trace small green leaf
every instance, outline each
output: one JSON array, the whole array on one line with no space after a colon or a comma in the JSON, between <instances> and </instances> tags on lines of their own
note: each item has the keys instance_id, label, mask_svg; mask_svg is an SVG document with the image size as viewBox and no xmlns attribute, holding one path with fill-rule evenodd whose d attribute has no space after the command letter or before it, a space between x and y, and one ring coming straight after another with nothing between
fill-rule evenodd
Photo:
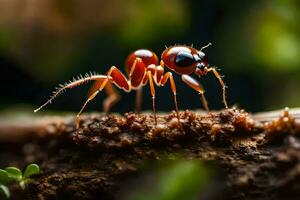
<instances>
[{"instance_id":1,"label":"small green leaf","mask_svg":"<svg viewBox=\"0 0 300 200\"><path fill-rule=\"evenodd\" d=\"M26 167L23 177L24 175L24 178L28 178L33 175L38 174L40 171L40 169L38 165L36 164L31 164Z\"/></svg>"},{"instance_id":2,"label":"small green leaf","mask_svg":"<svg viewBox=\"0 0 300 200\"><path fill-rule=\"evenodd\" d=\"M3 185L0 185L0 193L2 190L2 193L7 197L5 198L10 198L10 193L9 188Z\"/></svg>"},{"instance_id":3,"label":"small green leaf","mask_svg":"<svg viewBox=\"0 0 300 200\"><path fill-rule=\"evenodd\" d=\"M26 185L24 180L23 180L19 182L19 186L20 186L22 190L25 190Z\"/></svg>"},{"instance_id":4,"label":"small green leaf","mask_svg":"<svg viewBox=\"0 0 300 200\"><path fill-rule=\"evenodd\" d=\"M9 182L9 179L8 174L5 170L1 169L0 170L0 184L5 184Z\"/></svg>"},{"instance_id":5,"label":"small green leaf","mask_svg":"<svg viewBox=\"0 0 300 200\"><path fill-rule=\"evenodd\" d=\"M6 168L5 169L5 170L8 174L8 176L10 179L18 181L22 179L22 173L18 168L14 167L8 167Z\"/></svg>"}]
</instances>

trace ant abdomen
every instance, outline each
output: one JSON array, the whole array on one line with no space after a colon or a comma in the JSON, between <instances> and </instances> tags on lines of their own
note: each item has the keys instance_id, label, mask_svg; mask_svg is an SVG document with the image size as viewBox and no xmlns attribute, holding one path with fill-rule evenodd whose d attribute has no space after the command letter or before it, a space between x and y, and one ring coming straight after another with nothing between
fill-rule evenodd
<instances>
[{"instance_id":1,"label":"ant abdomen","mask_svg":"<svg viewBox=\"0 0 300 200\"><path fill-rule=\"evenodd\" d=\"M152 64L154 64L156 67L159 63L159 61L157 55L153 52L149 50L144 49L140 49L131 53L127 58L125 64L125 69L128 74L129 74L130 71L132 66L133 66L134 61L138 58L140 58L146 67Z\"/></svg>"}]
</instances>

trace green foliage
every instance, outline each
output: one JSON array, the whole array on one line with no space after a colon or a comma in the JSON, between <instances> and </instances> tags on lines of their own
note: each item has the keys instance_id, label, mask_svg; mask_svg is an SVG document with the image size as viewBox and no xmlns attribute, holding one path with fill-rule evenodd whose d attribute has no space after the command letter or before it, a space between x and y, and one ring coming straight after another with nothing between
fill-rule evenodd
<instances>
[{"instance_id":1,"label":"green foliage","mask_svg":"<svg viewBox=\"0 0 300 200\"><path fill-rule=\"evenodd\" d=\"M7 171L6 171L2 169L0 169L0 184L6 184L8 181L9 180Z\"/></svg>"},{"instance_id":2,"label":"green foliage","mask_svg":"<svg viewBox=\"0 0 300 200\"><path fill-rule=\"evenodd\" d=\"M205 166L202 162L196 161L183 160L181 161L179 160L172 164L164 167L154 173L154 183L152 188L147 185L141 185L137 186L134 192L130 194L128 199L133 200L149 200L153 199L160 200L174 200L180 199L191 200L198 199L198 197L203 191L204 186L210 181L213 175L212 171Z\"/></svg>"},{"instance_id":3,"label":"green foliage","mask_svg":"<svg viewBox=\"0 0 300 200\"><path fill-rule=\"evenodd\" d=\"M10 197L10 193L8 188L4 185L7 184L9 181L8 173L5 170L1 169L0 170L0 193L2 193L8 198Z\"/></svg>"},{"instance_id":4,"label":"green foliage","mask_svg":"<svg viewBox=\"0 0 300 200\"><path fill-rule=\"evenodd\" d=\"M0 184L0 192L1 192L7 197L5 198L10 198L10 192L8 187L4 185Z\"/></svg>"},{"instance_id":5,"label":"green foliage","mask_svg":"<svg viewBox=\"0 0 300 200\"><path fill-rule=\"evenodd\" d=\"M22 174L21 170L17 169L19 168L13 167L8 167L6 168L5 169L5 170L8 174L9 179L17 181L20 181L22 178Z\"/></svg>"},{"instance_id":6,"label":"green foliage","mask_svg":"<svg viewBox=\"0 0 300 200\"><path fill-rule=\"evenodd\" d=\"M40 170L38 165L36 164L31 164L27 166L23 175L25 177L23 178L28 178L33 175L38 174Z\"/></svg>"},{"instance_id":7,"label":"green foliage","mask_svg":"<svg viewBox=\"0 0 300 200\"><path fill-rule=\"evenodd\" d=\"M9 189L6 185L10 183L11 182L17 182L22 189L24 190L27 184L31 182L32 180L30 177L33 175L38 174L40 171L39 166L36 164L31 164L27 166L23 174L21 170L15 167L8 167L4 169L0 169L0 192L1 192L8 198L10 197L10 193Z\"/></svg>"}]
</instances>

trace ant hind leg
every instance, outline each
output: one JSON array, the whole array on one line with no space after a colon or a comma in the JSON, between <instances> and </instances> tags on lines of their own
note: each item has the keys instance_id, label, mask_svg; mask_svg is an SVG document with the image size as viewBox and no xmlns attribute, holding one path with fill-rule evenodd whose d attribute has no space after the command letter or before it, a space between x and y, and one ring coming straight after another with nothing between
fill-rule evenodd
<instances>
[{"instance_id":1,"label":"ant hind leg","mask_svg":"<svg viewBox=\"0 0 300 200\"><path fill-rule=\"evenodd\" d=\"M83 105L82 107L76 116L76 128L78 129L80 126L80 114L81 114L88 103L95 98L98 93L101 92L108 82L108 79L104 80L99 89L90 95Z\"/></svg>"},{"instance_id":2,"label":"ant hind leg","mask_svg":"<svg viewBox=\"0 0 300 200\"><path fill-rule=\"evenodd\" d=\"M103 102L103 112L108 113L113 105L115 105L121 98L119 94L113 86L112 83L116 85L118 87L122 89L126 92L128 92L131 90L131 86L126 78L121 71L120 71L114 66L112 66L109 70L107 74L107 75L112 77L112 81L114 82L107 82L107 83L104 88L108 96ZM88 95L89 96L93 94L95 92L100 89L101 86L103 81L96 81L90 89Z\"/></svg>"},{"instance_id":3,"label":"ant hind leg","mask_svg":"<svg viewBox=\"0 0 300 200\"><path fill-rule=\"evenodd\" d=\"M108 95L108 96L103 102L103 110L106 114L107 113L110 111L111 107L115 105L121 98L119 94L115 89L112 84L113 83L108 82L105 88L104 88L106 92Z\"/></svg>"},{"instance_id":4,"label":"ant hind leg","mask_svg":"<svg viewBox=\"0 0 300 200\"><path fill-rule=\"evenodd\" d=\"M101 75L86 74L85 77L79 76L78 77L76 80L74 77L73 81L68 82L70 83L60 84L56 89L56 91L54 91L52 96L42 105L38 108L33 111L36 112L37 112L47 105L52 103L52 101L66 90L69 89L71 89L78 86L88 82L91 81L99 81L104 82L102 81L110 79L113 77Z\"/></svg>"}]
</instances>

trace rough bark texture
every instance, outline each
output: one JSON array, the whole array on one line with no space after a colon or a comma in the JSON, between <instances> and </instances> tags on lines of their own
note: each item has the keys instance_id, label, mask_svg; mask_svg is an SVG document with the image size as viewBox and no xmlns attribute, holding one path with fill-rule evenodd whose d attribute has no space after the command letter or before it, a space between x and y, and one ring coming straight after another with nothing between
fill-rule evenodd
<instances>
[{"instance_id":1,"label":"rough bark texture","mask_svg":"<svg viewBox=\"0 0 300 200\"><path fill-rule=\"evenodd\" d=\"M188 111L180 113L181 122L179 125L175 113L158 116L158 126L154 126L152 116L148 114L139 114L129 113L124 116L114 115L87 115L82 117L81 129L76 130L73 121L65 122L58 122L30 130L30 137L25 137L21 140L0 140L0 167L11 165L21 166L34 162L40 164L42 172L33 178L37 181L29 185L24 192L12 185L12 199L121 199L119 193L128 181L143 173L141 167L146 161L159 161L166 155L180 153L182 158L203 160L208 165L216 165L218 177L214 181L219 189L218 195L212 195L210 199L298 199L300 194L300 121L286 110L276 118L263 117L259 115L253 117L241 110L233 108L210 114L206 114Z\"/></svg>"}]
</instances>

